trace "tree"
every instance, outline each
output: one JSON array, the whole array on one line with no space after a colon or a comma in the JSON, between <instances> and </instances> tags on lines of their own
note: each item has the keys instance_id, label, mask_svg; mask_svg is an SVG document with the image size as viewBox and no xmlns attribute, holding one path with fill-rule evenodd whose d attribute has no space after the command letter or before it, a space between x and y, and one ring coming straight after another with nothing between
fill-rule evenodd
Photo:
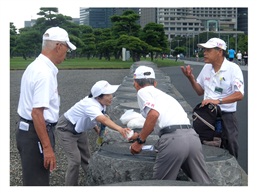
<instances>
[{"instance_id":1,"label":"tree","mask_svg":"<svg viewBox=\"0 0 257 193\"><path fill-rule=\"evenodd\" d=\"M100 58L98 59L102 59L102 56L106 57L106 59L110 60L110 54L113 53L114 48L113 44L114 46L115 39L113 42L111 35L111 29L109 28L105 28L103 29L93 29L94 37L95 35L96 52L96 56ZM106 46L106 42L108 42L110 44L109 47L110 47L108 51L108 44Z\"/></svg>"},{"instance_id":2,"label":"tree","mask_svg":"<svg viewBox=\"0 0 257 193\"><path fill-rule=\"evenodd\" d=\"M18 53L22 54L23 57L26 61L27 57L35 57L40 53L41 49L42 39L42 35L39 31L35 30L29 30L31 31L24 32L19 35L17 39L17 45L15 49Z\"/></svg>"},{"instance_id":3,"label":"tree","mask_svg":"<svg viewBox=\"0 0 257 193\"><path fill-rule=\"evenodd\" d=\"M53 8L50 7L46 8L40 8L40 12L36 14L44 17L39 18L36 20L36 24L32 27L36 29L37 29L43 33L49 28L52 27L57 26L65 28L65 26L70 26L72 18L73 17L67 16L65 16L61 14L58 14L58 8Z\"/></svg>"},{"instance_id":4,"label":"tree","mask_svg":"<svg viewBox=\"0 0 257 193\"><path fill-rule=\"evenodd\" d=\"M151 57L151 61L153 61L154 52L158 53L156 54L156 58L160 52L164 53L168 51L168 43L167 38L164 31L163 25L154 23L149 23L147 24L146 24L142 31L141 36L140 34L140 39L147 43L149 45L151 45L150 53Z\"/></svg>"},{"instance_id":5,"label":"tree","mask_svg":"<svg viewBox=\"0 0 257 193\"><path fill-rule=\"evenodd\" d=\"M17 33L17 29L11 21L10 26L10 57L14 57L13 56L15 49L16 45Z\"/></svg>"},{"instance_id":6,"label":"tree","mask_svg":"<svg viewBox=\"0 0 257 193\"><path fill-rule=\"evenodd\" d=\"M73 18L59 14L54 14L58 12L58 8L40 8L38 15L42 15L43 17L37 19L36 24L32 27L27 27L19 29L20 34L15 34L16 28L10 23L10 52L11 56L16 55L22 55L24 59L32 56L36 53L39 53L39 50L41 50L42 38L43 33L49 28L54 26L58 26L64 28L69 34L70 41L74 43L78 48L78 49L67 56L75 57L75 53L81 53L82 51L81 47L85 45L78 36L80 35L80 30L79 25L69 21ZM35 33L37 34L36 36L41 36L36 38ZM29 34L31 37L29 38Z\"/></svg>"},{"instance_id":7,"label":"tree","mask_svg":"<svg viewBox=\"0 0 257 193\"><path fill-rule=\"evenodd\" d=\"M45 20L49 20L51 21L55 18L57 13L58 13L58 8L54 7L45 7L47 8L41 7L39 12L36 14L44 17L42 18L45 18Z\"/></svg>"},{"instance_id":8,"label":"tree","mask_svg":"<svg viewBox=\"0 0 257 193\"><path fill-rule=\"evenodd\" d=\"M81 31L80 36L81 39L84 44L83 49L82 47L82 52L83 56L85 54L87 58L87 59L91 59L89 58L94 55L96 48L95 42L95 38L92 27L83 25L79 27Z\"/></svg>"},{"instance_id":9,"label":"tree","mask_svg":"<svg viewBox=\"0 0 257 193\"><path fill-rule=\"evenodd\" d=\"M134 62L139 61L140 61L140 59L141 55L145 54L149 52L149 45L143 41L138 38L133 36L123 35L118 39L118 47L120 51L123 48L125 48L130 51L132 58Z\"/></svg>"},{"instance_id":10,"label":"tree","mask_svg":"<svg viewBox=\"0 0 257 193\"><path fill-rule=\"evenodd\" d=\"M140 28L141 28L139 24L136 22L139 20L140 16L133 11L131 10L127 10L126 12L125 10L121 16L117 15L115 15L111 17L111 21L113 24L112 31L115 38L119 38L122 35L126 35L138 37Z\"/></svg>"},{"instance_id":11,"label":"tree","mask_svg":"<svg viewBox=\"0 0 257 193\"><path fill-rule=\"evenodd\" d=\"M245 50L246 51L248 52L248 36L244 34L240 34L239 36L238 34L238 41L237 48L238 46L237 51L238 51L240 50L242 54Z\"/></svg>"},{"instance_id":12,"label":"tree","mask_svg":"<svg viewBox=\"0 0 257 193\"><path fill-rule=\"evenodd\" d=\"M98 44L99 48L98 46L98 52L102 54L100 55L102 55L109 61L110 61L111 55L114 54L115 50L117 50L117 40L111 39L109 40L107 40L102 42Z\"/></svg>"}]
</instances>

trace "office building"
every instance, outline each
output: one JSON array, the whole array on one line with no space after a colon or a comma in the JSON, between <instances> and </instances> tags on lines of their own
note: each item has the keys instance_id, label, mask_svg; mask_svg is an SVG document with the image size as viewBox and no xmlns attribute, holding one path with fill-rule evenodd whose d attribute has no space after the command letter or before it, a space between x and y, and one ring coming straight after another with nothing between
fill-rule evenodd
<instances>
[{"instance_id":1,"label":"office building","mask_svg":"<svg viewBox=\"0 0 257 193\"><path fill-rule=\"evenodd\" d=\"M80 25L87 25L92 27L93 28L109 28L113 25L112 24L110 17L114 15L122 15L124 11L128 10L132 10L136 12L137 13L139 13L139 8L87 8L81 7L80 10Z\"/></svg>"},{"instance_id":2,"label":"office building","mask_svg":"<svg viewBox=\"0 0 257 193\"><path fill-rule=\"evenodd\" d=\"M248 8L238 8L238 14L237 18L238 24L238 30L240 31L244 31L245 34L248 34Z\"/></svg>"},{"instance_id":3,"label":"office building","mask_svg":"<svg viewBox=\"0 0 257 193\"><path fill-rule=\"evenodd\" d=\"M240 26L237 21L238 17L238 8L230 7L224 7L226 8L218 7L193 7L187 8L178 7L174 8L140 8L141 18L140 23L143 28L146 24L150 22L155 22L159 24L163 24L166 34L169 40L170 40L176 36L186 36L190 35L194 36L204 32L214 32L219 34L219 36L223 34L234 34L245 33L242 31L238 31L238 25ZM242 16L242 19L246 18ZM247 31L247 29L244 30Z\"/></svg>"}]
</instances>

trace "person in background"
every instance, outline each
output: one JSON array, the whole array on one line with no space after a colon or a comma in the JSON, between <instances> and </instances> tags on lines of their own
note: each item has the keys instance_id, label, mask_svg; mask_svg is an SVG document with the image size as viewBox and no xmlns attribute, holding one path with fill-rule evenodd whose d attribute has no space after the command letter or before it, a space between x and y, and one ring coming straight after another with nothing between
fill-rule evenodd
<instances>
[{"instance_id":1,"label":"person in background","mask_svg":"<svg viewBox=\"0 0 257 193\"><path fill-rule=\"evenodd\" d=\"M245 51L243 55L244 63L244 65L248 65L248 55L246 51Z\"/></svg>"},{"instance_id":2,"label":"person in background","mask_svg":"<svg viewBox=\"0 0 257 193\"><path fill-rule=\"evenodd\" d=\"M61 146L63 147L65 154L68 160L68 166L65 177L65 186L74 186L78 185L79 174L79 170L80 164L85 173L87 168L90 155L89 146L86 132L90 129L94 128L97 133L101 133L96 123L100 123L112 129L117 131L125 138L127 138L127 133L131 130L127 128L123 128L116 124L109 118L105 115L106 107L110 105L112 101L113 97L113 93L118 89L119 85L110 85L106 80L100 80L93 85L90 95L84 98L78 102L67 111L60 117L56 126L57 135Z\"/></svg>"},{"instance_id":3,"label":"person in background","mask_svg":"<svg viewBox=\"0 0 257 193\"><path fill-rule=\"evenodd\" d=\"M176 63L178 59L179 61L180 55L181 54L177 54L176 57L176 61L175 59Z\"/></svg>"},{"instance_id":4,"label":"person in background","mask_svg":"<svg viewBox=\"0 0 257 193\"><path fill-rule=\"evenodd\" d=\"M222 113L222 119L225 126L222 132L226 140L225 147L229 152L232 155L237 159L238 157L238 123L236 118L235 113L237 109L237 101L243 100L244 92L244 83L243 74L239 66L234 63L227 60L225 56L226 56L226 43L222 40L218 38L210 38L206 43L202 43L198 44L198 47L203 49L204 55L204 62L206 63L197 78L196 80L193 74L192 69L189 64L185 67L181 66L182 73L187 77L191 84L193 88L199 96L203 95L202 105L206 105L210 103L220 106Z\"/></svg>"},{"instance_id":5,"label":"person in background","mask_svg":"<svg viewBox=\"0 0 257 193\"><path fill-rule=\"evenodd\" d=\"M62 63L66 56L67 51L75 50L76 46L71 43L69 39L68 34L64 29L57 27L51 27L43 34L42 50L40 55L27 67L22 76L19 101L17 111L20 117L20 119L17 124L16 139L18 151L19 151L21 160L23 184L25 186L48 186L49 184L50 173L56 168L56 159L54 151L55 142L54 133L54 127L59 117L59 100L57 78L58 70L56 66Z\"/></svg>"},{"instance_id":6,"label":"person in background","mask_svg":"<svg viewBox=\"0 0 257 193\"><path fill-rule=\"evenodd\" d=\"M157 155L153 170L153 178L159 180L176 180L180 168L194 181L203 184L210 184L211 182L206 170L206 165L202 151L202 146L198 135L192 127L185 111L178 101L171 96L156 88L157 83L155 79L155 74L152 68L145 66L139 66L134 73L134 86L137 91L137 97L138 103L142 116L146 118L144 125L140 133L135 132L129 140L137 140L131 145L130 150L132 154L137 154L141 152L143 145L146 141L148 136L154 131L160 137L156 145Z\"/></svg>"},{"instance_id":7,"label":"person in background","mask_svg":"<svg viewBox=\"0 0 257 193\"><path fill-rule=\"evenodd\" d=\"M242 54L240 50L239 50L237 54L236 54L238 65L241 65L242 63Z\"/></svg>"},{"instance_id":8,"label":"person in background","mask_svg":"<svg viewBox=\"0 0 257 193\"><path fill-rule=\"evenodd\" d=\"M236 53L234 49L233 50L232 48L228 50L229 60L229 61L233 61Z\"/></svg>"},{"instance_id":9,"label":"person in background","mask_svg":"<svg viewBox=\"0 0 257 193\"><path fill-rule=\"evenodd\" d=\"M196 53L196 60L199 61L199 55L200 54Z\"/></svg>"}]
</instances>

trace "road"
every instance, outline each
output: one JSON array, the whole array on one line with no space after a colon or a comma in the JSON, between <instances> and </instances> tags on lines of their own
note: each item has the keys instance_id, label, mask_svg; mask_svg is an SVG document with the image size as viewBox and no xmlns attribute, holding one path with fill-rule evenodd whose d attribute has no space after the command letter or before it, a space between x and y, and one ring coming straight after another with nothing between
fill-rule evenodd
<instances>
[{"instance_id":1,"label":"road","mask_svg":"<svg viewBox=\"0 0 257 193\"><path fill-rule=\"evenodd\" d=\"M248 174L248 67L246 66L242 66L241 68L243 73L245 85L245 94L243 100L238 102L236 116L238 120L239 126L239 134L238 138L239 142L239 154L238 161L239 165L243 168L246 173ZM162 67L161 70L170 77L172 83L192 108L197 104L202 101L202 96L198 96L191 86L191 85L187 79L183 74L180 68L181 67ZM201 70L203 66L203 63L196 62L190 61L185 61L185 64L190 64L193 68L193 72L195 76L196 77L197 77Z\"/></svg>"}]
</instances>

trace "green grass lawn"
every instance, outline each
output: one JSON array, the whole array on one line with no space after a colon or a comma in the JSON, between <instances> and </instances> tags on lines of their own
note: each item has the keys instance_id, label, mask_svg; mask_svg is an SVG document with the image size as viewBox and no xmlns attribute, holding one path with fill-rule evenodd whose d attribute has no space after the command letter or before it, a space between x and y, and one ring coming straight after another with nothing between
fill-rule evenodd
<instances>
[{"instance_id":1,"label":"green grass lawn","mask_svg":"<svg viewBox=\"0 0 257 193\"><path fill-rule=\"evenodd\" d=\"M132 60L124 61L112 59L108 61L104 59L100 60L97 58L88 59L84 58L77 58L73 59L67 59L62 63L57 66L60 69L129 69L133 62ZM29 58L25 60L21 57L12 57L14 58L10 58L10 70L22 70L26 68L35 58ZM157 64L158 67L177 66L184 65L183 61L181 61L175 62L174 60L170 59L163 59L163 61L160 57L160 59L156 59L152 62L156 64ZM142 58L141 61L147 61L151 62L150 58L144 59L146 58Z\"/></svg>"}]
</instances>

